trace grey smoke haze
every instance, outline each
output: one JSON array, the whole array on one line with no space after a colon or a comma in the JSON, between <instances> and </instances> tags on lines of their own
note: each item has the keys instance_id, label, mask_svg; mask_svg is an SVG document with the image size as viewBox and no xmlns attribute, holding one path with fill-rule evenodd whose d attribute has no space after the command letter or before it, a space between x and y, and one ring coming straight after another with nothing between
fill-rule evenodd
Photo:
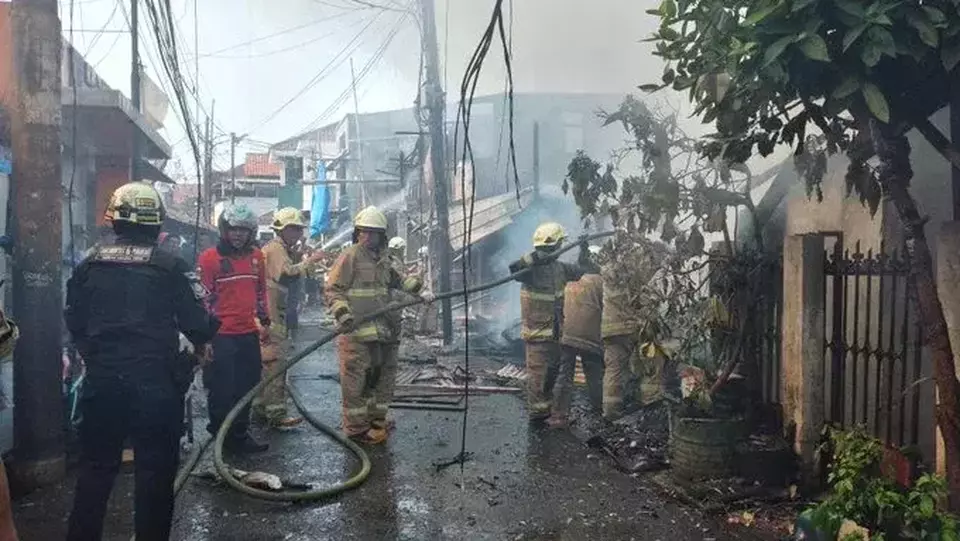
<instances>
[{"instance_id":1,"label":"grey smoke haze","mask_svg":"<svg viewBox=\"0 0 960 541\"><path fill-rule=\"evenodd\" d=\"M565 229L569 239L574 239L584 232L579 216L579 211L570 197L550 190L538 201L533 203L514 219L514 223L507 228L502 236L504 240L504 246L491 256L491 267L497 270L497 276L507 274L509 264L533 250L532 237L537 227L543 222L552 221L560 223ZM504 308L493 320L493 330L498 334L520 317L520 283L514 282L496 289L496 299ZM578 253L576 249L562 255L561 260L572 262L576 260Z\"/></svg>"}]
</instances>

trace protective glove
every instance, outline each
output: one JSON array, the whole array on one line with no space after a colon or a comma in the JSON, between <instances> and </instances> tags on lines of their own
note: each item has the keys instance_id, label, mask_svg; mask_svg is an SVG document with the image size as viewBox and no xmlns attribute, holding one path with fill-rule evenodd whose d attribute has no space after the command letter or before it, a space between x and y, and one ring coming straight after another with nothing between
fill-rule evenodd
<instances>
[{"instance_id":1,"label":"protective glove","mask_svg":"<svg viewBox=\"0 0 960 541\"><path fill-rule=\"evenodd\" d=\"M428 291L425 291L420 294L421 299L423 299L426 304L430 304L434 302L436 298L436 297L432 292Z\"/></svg>"},{"instance_id":2,"label":"protective glove","mask_svg":"<svg viewBox=\"0 0 960 541\"><path fill-rule=\"evenodd\" d=\"M347 333L352 332L355 328L355 319L351 314L347 314L340 319L337 324L337 328L338 332L343 333Z\"/></svg>"}]
</instances>

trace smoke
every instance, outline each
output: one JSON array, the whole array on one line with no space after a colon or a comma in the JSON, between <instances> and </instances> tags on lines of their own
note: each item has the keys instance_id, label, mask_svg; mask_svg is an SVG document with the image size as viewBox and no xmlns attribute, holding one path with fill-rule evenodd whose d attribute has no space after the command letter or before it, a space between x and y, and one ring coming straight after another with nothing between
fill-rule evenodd
<instances>
[{"instance_id":1,"label":"smoke","mask_svg":"<svg viewBox=\"0 0 960 541\"><path fill-rule=\"evenodd\" d=\"M562 224L567 234L568 240L573 240L584 232L577 207L569 196L564 196L560 193L554 194L552 189L546 188L544 194L532 203L513 219L513 223L500 233L502 244L499 250L489 256L490 265L497 275L508 273L508 265L533 250L532 237L537 227L544 222L552 221ZM497 289L494 295L495 302L501 306L491 324L491 328L497 335L509 328L520 318L520 283L512 282ZM578 255L577 250L572 250L560 256L562 261L575 262Z\"/></svg>"}]
</instances>

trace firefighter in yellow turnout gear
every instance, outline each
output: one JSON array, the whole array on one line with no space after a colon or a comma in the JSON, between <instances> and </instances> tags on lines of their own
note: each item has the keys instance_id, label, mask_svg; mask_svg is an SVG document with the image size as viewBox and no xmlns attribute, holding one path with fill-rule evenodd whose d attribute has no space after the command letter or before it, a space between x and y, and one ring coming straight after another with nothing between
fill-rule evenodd
<instances>
[{"instance_id":1,"label":"firefighter in yellow turnout gear","mask_svg":"<svg viewBox=\"0 0 960 541\"><path fill-rule=\"evenodd\" d=\"M515 273L528 268L533 270L516 279L521 283L521 312L522 324L521 337L525 342L526 367L528 375L527 385L528 413L532 421L542 421L551 414L551 403L559 374L561 353L559 341L562 334L563 322L564 293L567 282L578 281L585 273L578 266L556 261L544 260L559 247L565 238L565 232L560 224L549 222L538 227L533 238L534 250L509 266L510 273Z\"/></svg>"},{"instance_id":2,"label":"firefighter in yellow turnout gear","mask_svg":"<svg viewBox=\"0 0 960 541\"><path fill-rule=\"evenodd\" d=\"M275 211L272 226L277 235L262 248L266 267L266 278L268 294L268 312L271 323L266 337L261 344L261 349L264 377L275 372L280 364L291 352L292 346L287 325L287 311L290 285L307 273L322 254L318 251L310 258L295 264L292 250L302 236L306 225L303 220L301 212L295 208L288 207ZM258 397L254 404L255 413L274 427L287 427L299 424L303 419L288 414L287 404L286 381L285 375L273 381Z\"/></svg>"},{"instance_id":3,"label":"firefighter in yellow turnout gear","mask_svg":"<svg viewBox=\"0 0 960 541\"><path fill-rule=\"evenodd\" d=\"M388 407L393 397L397 367L397 345L400 331L396 315L382 316L370 322L356 323L362 318L387 306L391 299L391 289L416 294L423 288L420 278L404 275L393 265L388 253L386 234L387 220L384 214L374 207L368 207L358 213L354 221L354 243L343 251L329 272L325 292L325 300L340 330L346 332L338 338L342 403L342 423L345 434L356 441L367 444L378 444L386 440ZM432 301L432 296L425 295L426 301Z\"/></svg>"}]
</instances>

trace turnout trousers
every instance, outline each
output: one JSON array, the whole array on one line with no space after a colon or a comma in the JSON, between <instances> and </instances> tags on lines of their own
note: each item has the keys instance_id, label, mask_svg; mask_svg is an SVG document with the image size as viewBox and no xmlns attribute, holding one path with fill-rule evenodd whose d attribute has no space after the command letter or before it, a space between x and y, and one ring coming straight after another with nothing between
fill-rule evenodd
<instances>
[{"instance_id":1,"label":"turnout trousers","mask_svg":"<svg viewBox=\"0 0 960 541\"><path fill-rule=\"evenodd\" d=\"M287 398L286 373L267 385L254 401L254 409L257 416L270 423L278 421L288 416ZM273 323L270 328L268 339L261 344L262 372L260 377L264 378L278 371L280 364L289 357L293 346L292 341L288 336L287 328L279 323Z\"/></svg>"},{"instance_id":2,"label":"turnout trousers","mask_svg":"<svg viewBox=\"0 0 960 541\"><path fill-rule=\"evenodd\" d=\"M528 377L527 382L527 395L528 415L533 419L541 419L550 415L554 388L560 371L561 351L559 343L555 341L526 341L525 346L525 360Z\"/></svg>"},{"instance_id":3,"label":"turnout trousers","mask_svg":"<svg viewBox=\"0 0 960 541\"><path fill-rule=\"evenodd\" d=\"M631 361L637 346L637 340L629 335L623 335L604 338L603 412L604 417L608 419L616 419L623 415L624 402L626 394L625 388L630 383L632 372Z\"/></svg>"},{"instance_id":4,"label":"turnout trousers","mask_svg":"<svg viewBox=\"0 0 960 541\"><path fill-rule=\"evenodd\" d=\"M349 436L356 436L364 433L373 428L386 429L389 406L393 399L397 373L399 344L382 342L359 342L348 336L339 336L338 341L338 349L340 365L340 378L342 398L342 423L344 432Z\"/></svg>"},{"instance_id":5,"label":"turnout trousers","mask_svg":"<svg viewBox=\"0 0 960 541\"><path fill-rule=\"evenodd\" d=\"M138 541L166 541L169 537L174 507L174 484L179 458L179 442L182 426L184 398L179 392L170 373L156 368L137 375L136 379L127 375L89 376L84 386L81 404L83 417L80 428L81 457L79 474L66 540L71 541L100 541L102 534L103 522L109 497L120 466L124 440L129 434L133 443L135 454L135 533Z\"/></svg>"}]
</instances>

